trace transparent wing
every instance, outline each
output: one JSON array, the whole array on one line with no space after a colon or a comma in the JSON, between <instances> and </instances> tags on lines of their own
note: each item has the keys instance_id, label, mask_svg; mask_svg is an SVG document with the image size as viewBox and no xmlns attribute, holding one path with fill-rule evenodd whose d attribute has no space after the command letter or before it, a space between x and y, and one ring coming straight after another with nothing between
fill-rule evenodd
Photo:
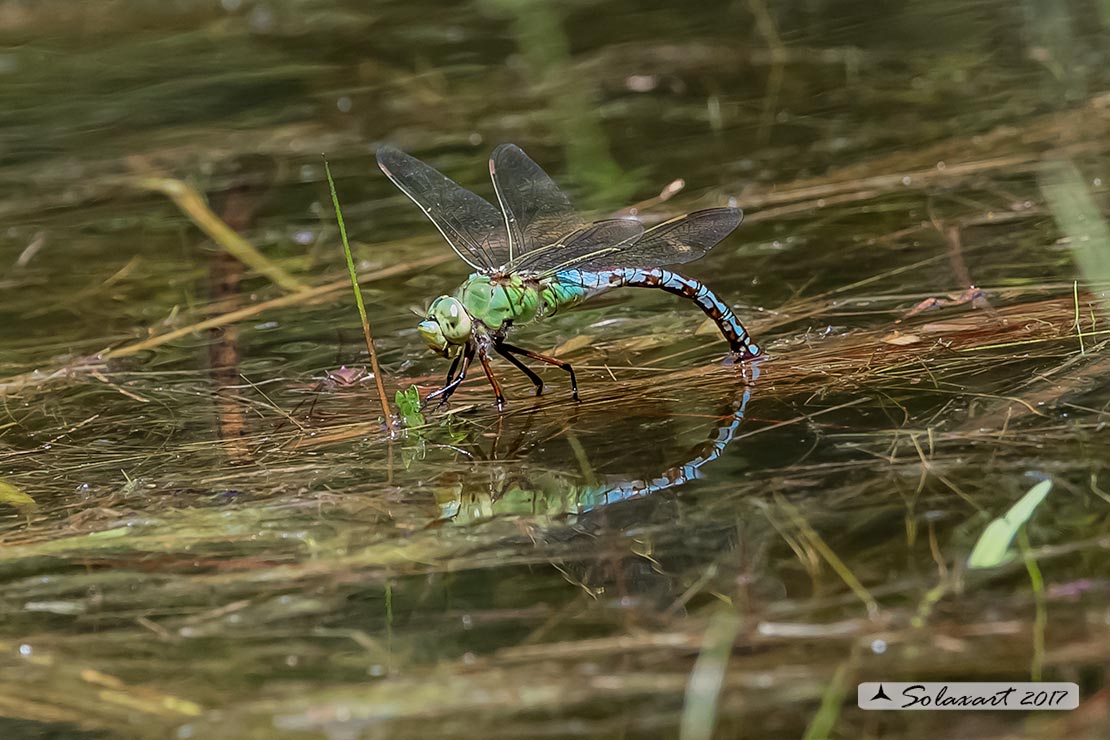
<instances>
[{"instance_id":1,"label":"transparent wing","mask_svg":"<svg viewBox=\"0 0 1110 740\"><path fill-rule=\"evenodd\" d=\"M509 268L510 272L526 275L546 275L576 266L585 258L594 258L621 250L641 237L644 233L643 225L638 221L627 219L613 219L599 221L582 227L554 243L536 249L518 258Z\"/></svg>"},{"instance_id":2,"label":"transparent wing","mask_svg":"<svg viewBox=\"0 0 1110 740\"><path fill-rule=\"evenodd\" d=\"M569 199L546 173L517 146L510 144L497 146L490 158L490 173L505 220L505 227L509 241L508 266L512 265L523 256L537 249L548 247L558 242L587 225L574 211Z\"/></svg>"},{"instance_id":3,"label":"transparent wing","mask_svg":"<svg viewBox=\"0 0 1110 740\"><path fill-rule=\"evenodd\" d=\"M695 212L668 220L644 232L638 240L621 244L614 248L603 249L581 255L568 266L576 269L587 270L621 267L646 269L689 262L701 257L739 226L744 216L739 208L715 208Z\"/></svg>"},{"instance_id":4,"label":"transparent wing","mask_svg":"<svg viewBox=\"0 0 1110 740\"><path fill-rule=\"evenodd\" d=\"M429 165L391 146L383 146L377 150L377 163L389 179L425 213L459 256L473 268L482 272L493 272L509 259L509 243L505 233L505 221L496 207L478 195L467 190Z\"/></svg>"}]
</instances>

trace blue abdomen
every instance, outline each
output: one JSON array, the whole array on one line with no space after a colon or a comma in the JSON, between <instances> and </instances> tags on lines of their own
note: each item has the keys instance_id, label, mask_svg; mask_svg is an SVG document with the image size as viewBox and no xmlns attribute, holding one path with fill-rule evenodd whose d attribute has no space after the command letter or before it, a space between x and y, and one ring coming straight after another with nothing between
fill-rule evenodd
<instances>
[{"instance_id":1,"label":"blue abdomen","mask_svg":"<svg viewBox=\"0 0 1110 740\"><path fill-rule=\"evenodd\" d=\"M596 294L621 286L658 289L691 300L715 322L734 353L742 359L754 358L762 353L731 309L701 282L662 268L615 268L594 272L570 270L557 273L552 281L545 286L541 295L542 309L547 315L571 307Z\"/></svg>"},{"instance_id":2,"label":"blue abdomen","mask_svg":"<svg viewBox=\"0 0 1110 740\"><path fill-rule=\"evenodd\" d=\"M544 315L550 315L575 306L590 297L610 287L608 273L590 272L569 270L557 273L544 287L541 293L541 310Z\"/></svg>"}]
</instances>

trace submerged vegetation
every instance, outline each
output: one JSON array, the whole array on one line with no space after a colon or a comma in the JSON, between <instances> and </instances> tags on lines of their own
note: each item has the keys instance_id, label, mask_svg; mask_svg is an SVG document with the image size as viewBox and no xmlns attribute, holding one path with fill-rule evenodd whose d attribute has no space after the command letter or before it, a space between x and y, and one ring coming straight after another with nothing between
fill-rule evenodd
<instances>
[{"instance_id":1,"label":"submerged vegetation","mask_svg":"<svg viewBox=\"0 0 1110 740\"><path fill-rule=\"evenodd\" d=\"M1110 491L1108 469L1110 212L1110 20L1103 3L816 3L638 8L530 2L353 6L302 0L262 3L134 3L124 19L112 5L0 4L0 394L0 737L140 738L891 737L1100 738L1110 720ZM388 139L475 189L490 142L520 141L600 218L629 201L647 225L696 208L742 205L747 223L694 267L741 315L768 355L747 369L725 366L717 327L654 291L612 296L526 330L529 345L575 363L583 400L569 403L560 371L540 371L553 392L534 399L527 378L506 373L507 412L494 410L480 378L461 387L446 410L420 412L420 395L441 385L442 367L417 338L421 302L464 278L454 258L372 168L373 150ZM1036 680L1078 681L1083 701L1075 713L881 713L856 710L853 687L861 680ZM364 295L363 337L350 296L353 279ZM319 152L326 151L337 176L331 192Z\"/></svg>"}]
</instances>

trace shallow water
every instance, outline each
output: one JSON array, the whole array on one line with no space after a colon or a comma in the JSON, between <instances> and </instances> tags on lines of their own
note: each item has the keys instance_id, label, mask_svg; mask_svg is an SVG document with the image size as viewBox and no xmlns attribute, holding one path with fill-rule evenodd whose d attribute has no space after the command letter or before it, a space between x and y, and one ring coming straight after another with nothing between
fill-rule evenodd
<instances>
[{"instance_id":1,"label":"shallow water","mask_svg":"<svg viewBox=\"0 0 1110 740\"><path fill-rule=\"evenodd\" d=\"M2 738L710 737L835 737L1103 737L1110 720L1106 668L1110 646L1106 306L1110 164L1110 11L1106 3L1018 2L643 4L485 0L475 3L208 2L93 4L7 2L0 2L0 730ZM681 192L640 212L646 222L733 201L748 213L742 229L687 271L720 293L769 352L754 368L722 367L726 346L694 307L650 290L616 293L513 335L518 343L575 363L583 399L575 405L561 371L541 369L548 391L536 399L526 378L497 365L510 403L501 416L477 371L444 412L390 440L370 381L321 383L330 369L368 366L319 153L332 162L388 392L435 388L447 367L420 345L415 315L466 277L465 267L372 163L377 145L393 142L488 197L486 156L501 141L515 141L557 177L587 214L606 217L684 180ZM1031 680L1078 681L1084 702L1077 713L863 713L851 701L859 680ZM154 182L170 178L204 194L213 212L304 286L334 286L298 297L230 258ZM966 557L989 522L1045 477L1055 484L1000 568L969 571Z\"/></svg>"}]
</instances>

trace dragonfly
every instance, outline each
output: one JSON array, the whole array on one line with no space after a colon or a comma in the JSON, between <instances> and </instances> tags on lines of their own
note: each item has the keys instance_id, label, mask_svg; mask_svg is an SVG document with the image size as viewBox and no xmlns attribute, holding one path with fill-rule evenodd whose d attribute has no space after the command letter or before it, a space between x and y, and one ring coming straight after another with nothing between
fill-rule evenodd
<instances>
[{"instance_id":1,"label":"dragonfly","mask_svg":"<svg viewBox=\"0 0 1110 740\"><path fill-rule=\"evenodd\" d=\"M664 267L696 261L736 229L744 218L741 209L733 207L710 208L675 217L649 228L634 219L620 217L587 222L548 174L516 145L504 143L493 150L488 165L498 205L466 189L426 163L388 144L378 149L376 159L383 173L424 212L458 256L474 271L453 294L435 298L417 329L429 349L452 361L443 387L427 395L424 405L437 398L444 404L464 381L475 358L479 362L493 390L499 412L506 405L502 387L490 364L491 351L506 360L529 378L538 397L544 390L543 380L521 358L555 366L568 373L574 401L579 400L577 380L572 364L507 342L512 328L557 314L619 286L658 289L691 300L714 321L731 348L728 361L749 361L762 353L733 311L704 284Z\"/></svg>"}]
</instances>

